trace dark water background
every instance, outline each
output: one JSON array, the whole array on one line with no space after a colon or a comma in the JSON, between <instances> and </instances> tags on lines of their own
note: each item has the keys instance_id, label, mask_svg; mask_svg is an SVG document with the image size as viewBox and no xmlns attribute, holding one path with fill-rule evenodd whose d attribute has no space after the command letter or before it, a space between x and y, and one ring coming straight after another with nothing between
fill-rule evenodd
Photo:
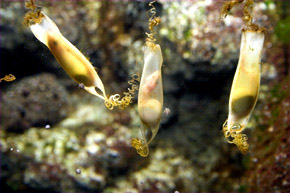
<instances>
[{"instance_id":1,"label":"dark water background","mask_svg":"<svg viewBox=\"0 0 290 193\"><path fill-rule=\"evenodd\" d=\"M140 123L137 111L137 95L132 105L125 110L115 109L111 111L106 108L101 100L84 91L64 72L46 46L37 40L30 31L21 24L26 11L23 1L1 1L0 39L1 56L0 78L10 73L16 76L15 82L0 82L1 94L1 192L123 192L127 191L170 192L289 192L289 103L289 1L257 1L254 5L253 17L255 22L267 29L262 55L261 76L261 86L258 102L246 131L249 138L250 152L243 156L235 145L226 143L222 131L222 126L227 117L230 88L238 60L241 37L243 6L237 6L225 20L219 19L222 1L162 1L155 3L159 17L163 20L157 30L157 42L161 45L164 61L163 69L164 107L170 109L170 114L163 114L159 132L150 146L150 155L146 158L141 158L130 145L131 138L139 136ZM126 90L131 76L138 72L142 72L144 45L148 23L147 12L149 8L146 1L38 1L37 3L58 26L63 35L87 56L95 67L106 88L108 94L122 93Z\"/></svg>"}]
</instances>

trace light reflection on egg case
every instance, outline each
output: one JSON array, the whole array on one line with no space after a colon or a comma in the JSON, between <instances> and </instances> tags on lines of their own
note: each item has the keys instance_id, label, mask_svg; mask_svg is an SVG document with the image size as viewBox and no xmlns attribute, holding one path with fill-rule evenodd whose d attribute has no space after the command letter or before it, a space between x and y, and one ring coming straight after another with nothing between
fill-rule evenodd
<instances>
[{"instance_id":1,"label":"light reflection on egg case","mask_svg":"<svg viewBox=\"0 0 290 193\"><path fill-rule=\"evenodd\" d=\"M243 13L243 20L246 25L246 28L242 30L242 36L241 43L239 60L238 64L232 85L229 103L229 113L228 118L223 126L223 132L227 142L235 144L243 154L248 153L249 145L247 142L247 135L241 133L245 128L248 123L257 101L260 84L260 62L266 29L254 24L252 15L254 0L247 0L245 3ZM225 18L233 7L244 2L243 0L231 0L224 3L221 13L221 17Z\"/></svg>"},{"instance_id":2,"label":"light reflection on egg case","mask_svg":"<svg viewBox=\"0 0 290 193\"><path fill-rule=\"evenodd\" d=\"M138 107L139 115L141 122L141 128L142 138L141 140L137 138L132 140L132 146L136 148L138 154L144 157L148 155L149 151L148 147L149 143L153 140L156 135L158 131L163 107L163 89L161 71L163 60L160 46L157 44L147 44L146 49L144 56L144 66L140 86L138 98Z\"/></svg>"},{"instance_id":3,"label":"light reflection on egg case","mask_svg":"<svg viewBox=\"0 0 290 193\"><path fill-rule=\"evenodd\" d=\"M248 150L249 146L247 142L247 136L241 133L249 122L250 117L257 102L260 84L260 62L264 39L265 35L263 30L254 31L250 30L243 30L242 35L240 53L239 61L232 85L230 96L229 105L229 112L228 119L225 123L223 127L224 136L226 137L228 142L236 144L242 153L245 154Z\"/></svg>"},{"instance_id":4,"label":"light reflection on egg case","mask_svg":"<svg viewBox=\"0 0 290 193\"><path fill-rule=\"evenodd\" d=\"M42 11L38 10L33 0L31 0L25 3L26 7L31 10L24 16L23 24L31 29L36 38L47 46L58 62L61 66L71 78L77 82L83 88L88 92L104 100L105 106L111 110L117 106L122 109L127 108L132 102L133 96L136 92L138 90L139 76L138 74L132 76L132 79L128 82L131 87L132 88L128 88L128 91L123 93L124 95L122 98L120 94L115 94L108 97L106 95L104 86L94 67L92 65L90 61L73 45L61 34L56 24Z\"/></svg>"},{"instance_id":5,"label":"light reflection on egg case","mask_svg":"<svg viewBox=\"0 0 290 193\"><path fill-rule=\"evenodd\" d=\"M103 99L107 98L106 97L104 86L102 82L97 73L92 65L84 55L73 45L61 34L58 28L54 22L45 14L41 11L43 17L41 22L30 26L31 31L32 31L36 38L47 46L58 62L70 77L80 84L83 84L86 91ZM96 87L103 93L97 93L95 87Z\"/></svg>"},{"instance_id":6,"label":"light reflection on egg case","mask_svg":"<svg viewBox=\"0 0 290 193\"><path fill-rule=\"evenodd\" d=\"M160 17L155 17L156 13L156 8L152 5L157 1L154 0L148 4L152 8L148 11L152 14L148 21L148 25L150 33L146 33L147 37L146 42L146 49L144 55L144 65L141 80L138 98L138 109L139 115L141 122L141 139L137 138L133 138L131 142L132 147L136 149L138 154L143 157L148 156L149 150L148 146L155 137L159 129L160 121L162 113L163 103L163 90L161 70L163 59L160 45L155 43L156 39L154 37L155 33L153 27L158 25L161 21Z\"/></svg>"}]
</instances>

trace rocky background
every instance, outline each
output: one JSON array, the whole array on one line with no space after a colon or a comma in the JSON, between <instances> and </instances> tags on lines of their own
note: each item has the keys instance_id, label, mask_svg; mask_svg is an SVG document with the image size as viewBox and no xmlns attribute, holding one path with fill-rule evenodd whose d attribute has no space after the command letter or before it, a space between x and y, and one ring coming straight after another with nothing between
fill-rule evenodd
<instances>
[{"instance_id":1,"label":"rocky background","mask_svg":"<svg viewBox=\"0 0 290 193\"><path fill-rule=\"evenodd\" d=\"M46 47L34 37L29 29L22 26L22 20L26 11L23 2L15 2L1 1L0 40L1 63L0 78L10 73L16 76L15 82L0 82L1 94L1 165L0 182L1 192L104 192L138 192L143 191L154 192L286 192L290 192L289 175L289 104L289 1L268 1L255 3L253 14L256 23L267 28L262 58L262 79L259 100L246 132L249 138L250 152L243 156L234 145L226 143L221 130L223 122L226 120L230 87L238 60L241 34L241 30L244 26L241 18L243 6L237 6L225 20L220 20L221 1L158 1L155 5L162 22L158 29L157 41L162 47L164 61L163 72L164 96L164 108L169 108L171 113L163 115L159 133L150 146L150 155L146 158L141 158L130 145L130 138L139 136L139 120L136 101L126 110L115 109L111 111L106 109L102 101L81 89L63 70ZM147 30L147 20L148 3L141 1L40 1L36 3L55 21L63 35L86 55L97 69L108 93L112 94L125 92L128 86L127 82L134 73L142 71L145 34Z\"/></svg>"}]
</instances>

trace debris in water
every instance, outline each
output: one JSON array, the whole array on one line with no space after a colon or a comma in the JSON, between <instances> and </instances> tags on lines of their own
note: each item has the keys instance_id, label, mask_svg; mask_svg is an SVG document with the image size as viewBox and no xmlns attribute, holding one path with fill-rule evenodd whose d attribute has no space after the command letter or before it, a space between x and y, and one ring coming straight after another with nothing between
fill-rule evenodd
<instances>
[{"instance_id":1,"label":"debris in water","mask_svg":"<svg viewBox=\"0 0 290 193\"><path fill-rule=\"evenodd\" d=\"M76 173L79 174L81 173L81 170L80 169L76 169Z\"/></svg>"},{"instance_id":2,"label":"debris in water","mask_svg":"<svg viewBox=\"0 0 290 193\"><path fill-rule=\"evenodd\" d=\"M84 84L80 83L78 86L79 88L84 89L85 89L85 88Z\"/></svg>"},{"instance_id":3,"label":"debris in water","mask_svg":"<svg viewBox=\"0 0 290 193\"><path fill-rule=\"evenodd\" d=\"M168 108L166 108L164 109L164 113L166 116L170 116L169 115L171 112L172 111Z\"/></svg>"}]
</instances>

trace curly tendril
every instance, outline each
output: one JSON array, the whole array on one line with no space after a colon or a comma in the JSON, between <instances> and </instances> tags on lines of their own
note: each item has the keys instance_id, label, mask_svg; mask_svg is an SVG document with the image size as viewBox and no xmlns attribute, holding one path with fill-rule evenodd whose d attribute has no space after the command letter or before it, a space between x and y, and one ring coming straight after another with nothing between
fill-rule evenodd
<instances>
[{"instance_id":1,"label":"curly tendril","mask_svg":"<svg viewBox=\"0 0 290 193\"><path fill-rule=\"evenodd\" d=\"M6 75L2 78L0 78L0 82L2 82L2 80L7 81L8 82L13 81L17 78L13 75L11 74L7 75Z\"/></svg>"},{"instance_id":2,"label":"curly tendril","mask_svg":"<svg viewBox=\"0 0 290 193\"><path fill-rule=\"evenodd\" d=\"M253 9L253 5L254 1L252 0L247 0L245 4L244 11L243 19L247 24L248 25L252 24L252 19L253 19L251 14Z\"/></svg>"},{"instance_id":3,"label":"curly tendril","mask_svg":"<svg viewBox=\"0 0 290 193\"><path fill-rule=\"evenodd\" d=\"M147 157L148 153L149 155L148 144L145 143L144 140L142 140L138 138L133 138L131 142L131 146L136 149L137 153L141 156L143 157Z\"/></svg>"},{"instance_id":4,"label":"curly tendril","mask_svg":"<svg viewBox=\"0 0 290 193\"><path fill-rule=\"evenodd\" d=\"M237 145L238 149L244 154L248 153L249 145L247 142L248 138L246 134L239 133L242 132L244 130L244 126L243 128L240 124L237 124L233 125L229 130L228 126L228 122L227 119L223 126L223 132L226 139L228 143L232 143L236 145Z\"/></svg>"},{"instance_id":5,"label":"curly tendril","mask_svg":"<svg viewBox=\"0 0 290 193\"><path fill-rule=\"evenodd\" d=\"M244 154L246 154L248 152L249 144L247 142L248 136L247 138L246 134L244 134L238 133L240 134L236 134L233 141L234 144L237 145L238 149Z\"/></svg>"},{"instance_id":6,"label":"curly tendril","mask_svg":"<svg viewBox=\"0 0 290 193\"><path fill-rule=\"evenodd\" d=\"M153 1L149 3L149 6L152 8L148 11L151 13L151 16L148 21L149 21L148 26L150 33L148 33L146 32L147 37L146 39L146 43L150 45L150 44L153 45L156 40L154 37L154 35L157 33L155 32L153 27L158 25L161 21L161 18L159 17L155 17L156 13L156 9L154 5L153 5L156 1L157 0L153 0Z\"/></svg>"},{"instance_id":7,"label":"curly tendril","mask_svg":"<svg viewBox=\"0 0 290 193\"><path fill-rule=\"evenodd\" d=\"M112 110L113 108L117 106L121 109L124 109L128 107L132 101L133 97L132 97L136 92L138 89L139 84L140 80L140 76L138 72L137 74L133 75L131 80L127 82L131 85L131 88L128 88L128 92L124 92L124 96L125 97L121 98L120 94L111 95L108 99L105 100L105 105L108 109Z\"/></svg>"},{"instance_id":8,"label":"curly tendril","mask_svg":"<svg viewBox=\"0 0 290 193\"><path fill-rule=\"evenodd\" d=\"M43 17L44 17L42 13L41 14L41 10L35 10L37 9L37 5L35 4L33 0L29 0L31 1L25 3L25 7L28 9L30 9L30 11L25 14L24 19L22 23L24 26L28 27L30 26L41 22Z\"/></svg>"},{"instance_id":9,"label":"curly tendril","mask_svg":"<svg viewBox=\"0 0 290 193\"><path fill-rule=\"evenodd\" d=\"M243 2L245 0L231 0L229 1L224 3L221 13L221 18L226 18L226 17L231 10L234 6Z\"/></svg>"},{"instance_id":10,"label":"curly tendril","mask_svg":"<svg viewBox=\"0 0 290 193\"><path fill-rule=\"evenodd\" d=\"M252 11L253 9L254 0L231 0L229 1L224 3L221 13L221 18L225 18L234 6L242 3L245 2L243 13L243 20L245 23L247 27L245 30L258 31L265 31L265 28L260 27L257 25L253 23Z\"/></svg>"},{"instance_id":11,"label":"curly tendril","mask_svg":"<svg viewBox=\"0 0 290 193\"><path fill-rule=\"evenodd\" d=\"M252 0L247 0L244 7L243 17L243 21L247 24L247 29L244 30L259 31L265 31L266 29L262 27L260 27L257 25L253 23L253 20L252 13L254 1Z\"/></svg>"}]
</instances>

